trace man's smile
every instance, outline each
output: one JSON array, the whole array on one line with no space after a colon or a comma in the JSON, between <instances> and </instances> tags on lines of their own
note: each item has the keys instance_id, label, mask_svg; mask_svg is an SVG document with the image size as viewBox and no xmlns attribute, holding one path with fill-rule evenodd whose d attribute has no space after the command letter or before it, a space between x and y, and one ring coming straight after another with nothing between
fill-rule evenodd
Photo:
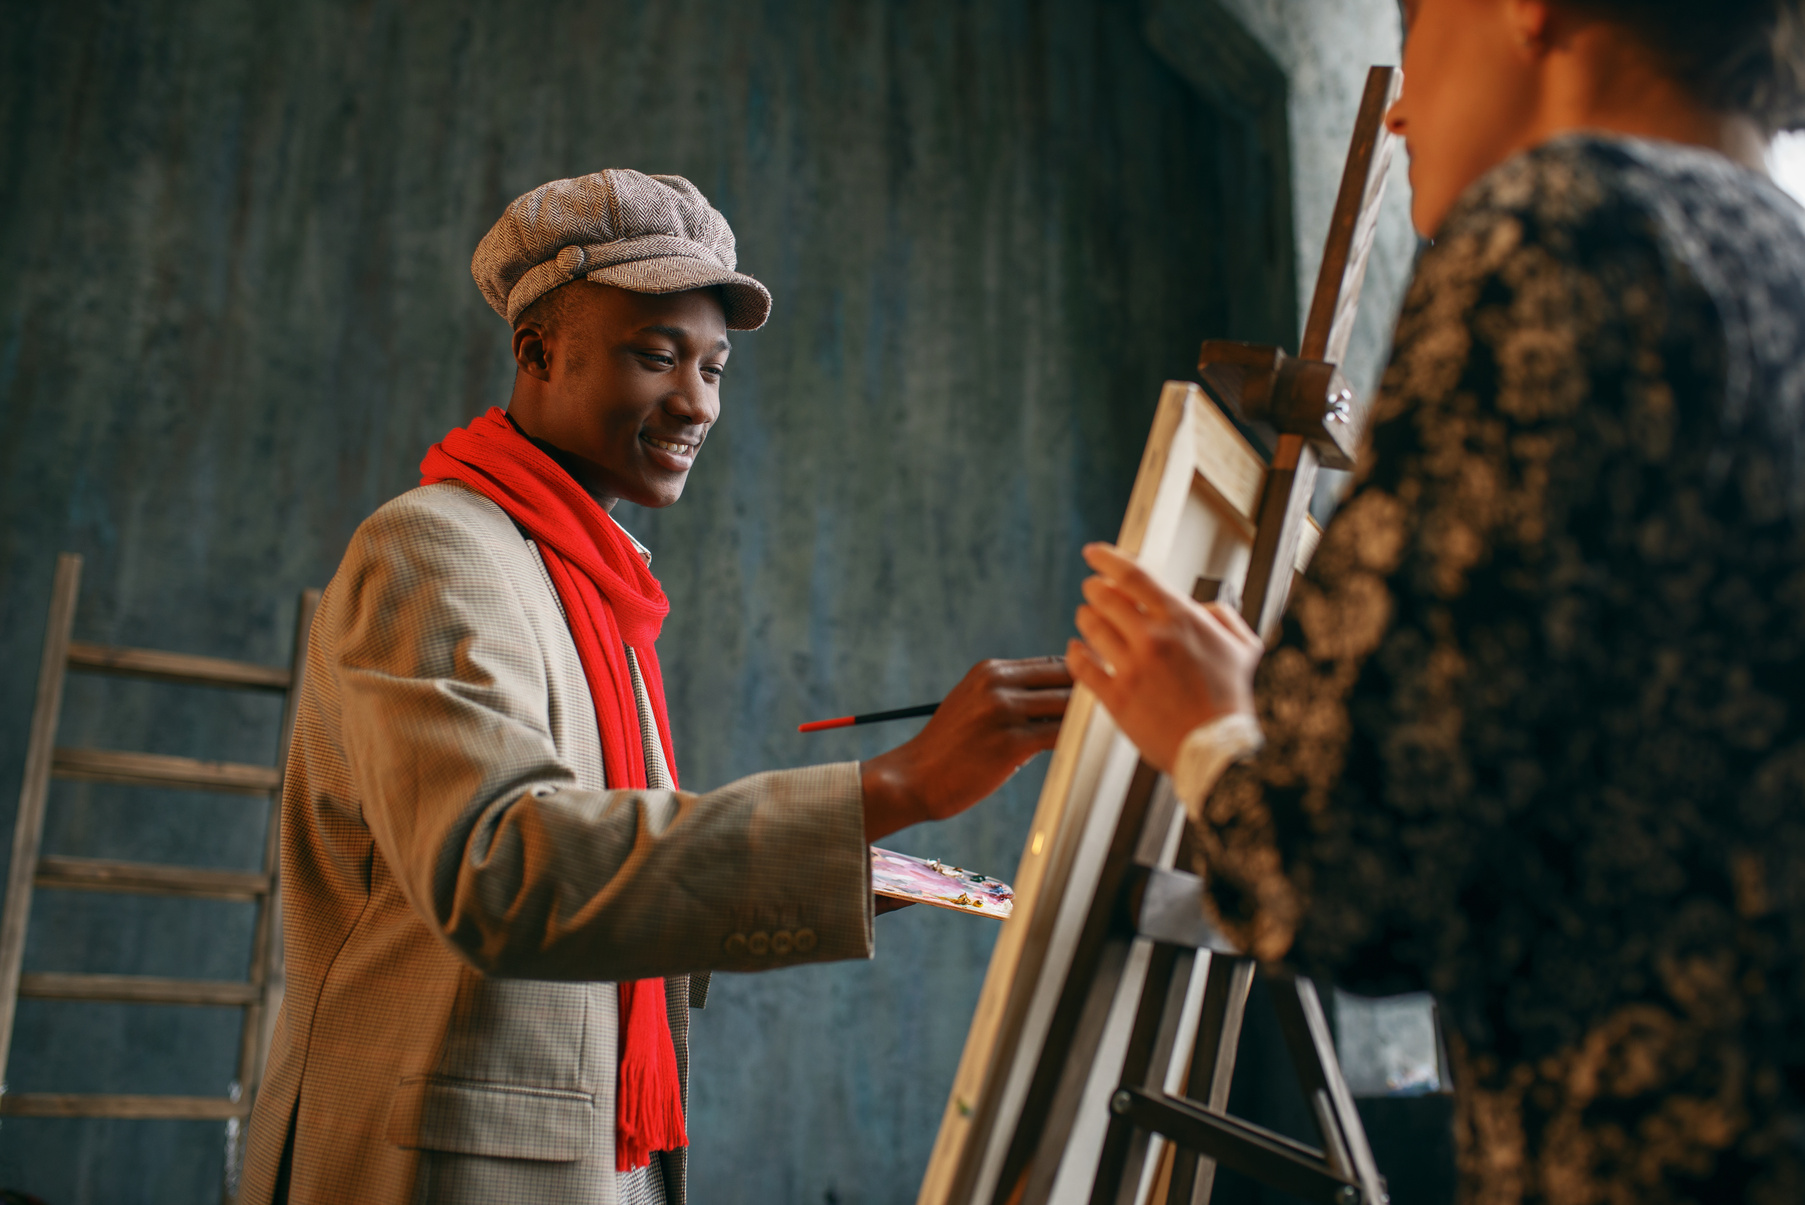
<instances>
[{"instance_id":1,"label":"man's smile","mask_svg":"<svg viewBox=\"0 0 1805 1205\"><path fill-rule=\"evenodd\" d=\"M639 438L651 449L653 462L674 471L686 471L692 466L701 441L690 442L677 439L664 439L642 432Z\"/></svg>"}]
</instances>

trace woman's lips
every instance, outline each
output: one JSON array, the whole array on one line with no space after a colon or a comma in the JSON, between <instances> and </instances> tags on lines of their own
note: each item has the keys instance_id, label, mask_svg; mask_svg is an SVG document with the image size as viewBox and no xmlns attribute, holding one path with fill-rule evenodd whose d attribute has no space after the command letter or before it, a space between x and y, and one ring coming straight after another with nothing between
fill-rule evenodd
<instances>
[{"instance_id":1,"label":"woman's lips","mask_svg":"<svg viewBox=\"0 0 1805 1205\"><path fill-rule=\"evenodd\" d=\"M640 437L649 450L651 459L657 464L672 471L687 471L693 464L699 444L663 439L642 433Z\"/></svg>"}]
</instances>

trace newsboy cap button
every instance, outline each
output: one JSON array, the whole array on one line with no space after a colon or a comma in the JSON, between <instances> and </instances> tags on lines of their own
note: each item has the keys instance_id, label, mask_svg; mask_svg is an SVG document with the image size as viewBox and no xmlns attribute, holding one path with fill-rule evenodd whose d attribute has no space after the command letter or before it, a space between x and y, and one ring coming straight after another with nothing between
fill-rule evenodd
<instances>
[{"instance_id":1,"label":"newsboy cap button","mask_svg":"<svg viewBox=\"0 0 1805 1205\"><path fill-rule=\"evenodd\" d=\"M765 956L771 948L771 937L766 931L758 931L750 935L747 940L747 951L756 956Z\"/></svg>"},{"instance_id":2,"label":"newsboy cap button","mask_svg":"<svg viewBox=\"0 0 1805 1205\"><path fill-rule=\"evenodd\" d=\"M808 953L814 949L817 943L817 936L813 930L805 927L796 930L793 938L795 951L804 954Z\"/></svg>"},{"instance_id":3,"label":"newsboy cap button","mask_svg":"<svg viewBox=\"0 0 1805 1205\"><path fill-rule=\"evenodd\" d=\"M745 933L734 933L726 938L723 944L723 952L729 955L737 955L745 951L747 944L747 939Z\"/></svg>"},{"instance_id":4,"label":"newsboy cap button","mask_svg":"<svg viewBox=\"0 0 1805 1205\"><path fill-rule=\"evenodd\" d=\"M776 955L785 955L791 952L794 943L792 934L787 930L780 930L772 934L771 943L772 953Z\"/></svg>"},{"instance_id":5,"label":"newsboy cap button","mask_svg":"<svg viewBox=\"0 0 1805 1205\"><path fill-rule=\"evenodd\" d=\"M559 252L555 262L568 278L574 279L582 272L587 260L587 252L583 245L567 245Z\"/></svg>"}]
</instances>

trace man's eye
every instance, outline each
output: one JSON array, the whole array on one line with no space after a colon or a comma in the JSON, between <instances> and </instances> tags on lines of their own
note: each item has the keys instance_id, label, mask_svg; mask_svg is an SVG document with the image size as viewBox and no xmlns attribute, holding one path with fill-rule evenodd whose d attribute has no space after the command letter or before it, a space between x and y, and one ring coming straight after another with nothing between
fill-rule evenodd
<instances>
[{"instance_id":1,"label":"man's eye","mask_svg":"<svg viewBox=\"0 0 1805 1205\"><path fill-rule=\"evenodd\" d=\"M702 366L702 372L707 375L713 378L718 379L724 375L724 366L716 364L711 364Z\"/></svg>"},{"instance_id":2,"label":"man's eye","mask_svg":"<svg viewBox=\"0 0 1805 1205\"><path fill-rule=\"evenodd\" d=\"M666 354L652 351L641 351L642 357L663 367L673 367L676 362L674 358Z\"/></svg>"}]
</instances>

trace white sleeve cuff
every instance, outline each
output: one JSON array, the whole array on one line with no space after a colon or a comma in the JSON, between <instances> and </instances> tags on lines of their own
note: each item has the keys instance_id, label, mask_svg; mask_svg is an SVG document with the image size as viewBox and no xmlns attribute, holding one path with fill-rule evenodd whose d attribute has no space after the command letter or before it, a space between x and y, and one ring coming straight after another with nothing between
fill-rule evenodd
<instances>
[{"instance_id":1,"label":"white sleeve cuff","mask_svg":"<svg viewBox=\"0 0 1805 1205\"><path fill-rule=\"evenodd\" d=\"M1264 744L1263 732L1254 716L1243 711L1222 716L1189 732L1180 745L1172 775L1174 791L1183 803L1193 823L1202 825L1204 801L1229 766L1256 753Z\"/></svg>"}]
</instances>

